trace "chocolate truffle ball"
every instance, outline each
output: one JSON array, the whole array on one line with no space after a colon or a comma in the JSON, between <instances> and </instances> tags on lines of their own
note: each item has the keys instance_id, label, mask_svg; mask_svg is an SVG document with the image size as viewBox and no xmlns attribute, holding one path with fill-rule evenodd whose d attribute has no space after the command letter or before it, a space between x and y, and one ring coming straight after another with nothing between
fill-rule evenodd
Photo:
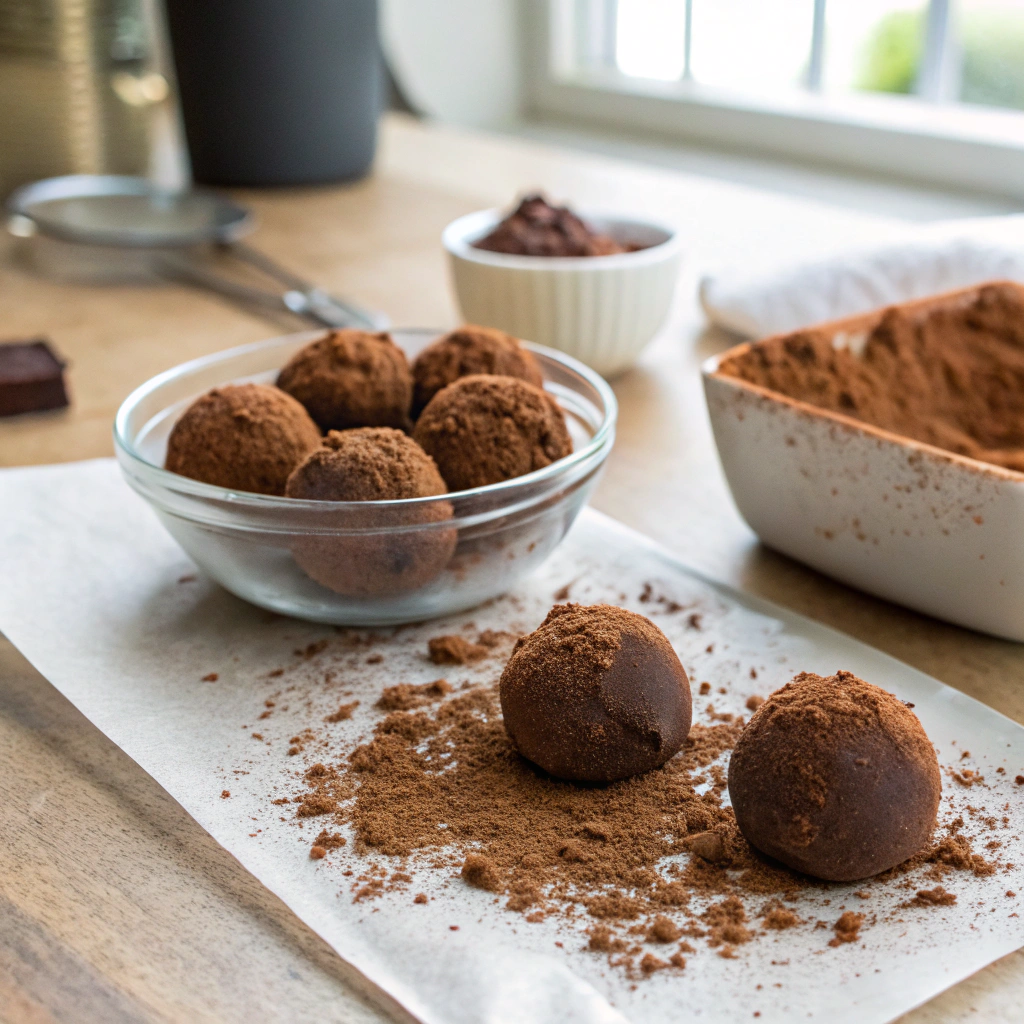
<instances>
[{"instance_id":1,"label":"chocolate truffle ball","mask_svg":"<svg viewBox=\"0 0 1024 1024\"><path fill-rule=\"evenodd\" d=\"M541 627L518 641L500 679L500 698L506 731L518 752L553 776L576 781L608 782L645 772L662 765L682 747L691 726L691 697L687 675L666 636L648 618L611 605L554 605Z\"/></svg>"},{"instance_id":2,"label":"chocolate truffle ball","mask_svg":"<svg viewBox=\"0 0 1024 1024\"><path fill-rule=\"evenodd\" d=\"M412 371L414 380L413 413L417 417L437 392L460 377L479 374L508 376L524 380L538 387L542 387L543 379L539 365L531 352L521 346L516 338L500 330L473 325L464 325L439 339L423 350L413 363Z\"/></svg>"},{"instance_id":3,"label":"chocolate truffle ball","mask_svg":"<svg viewBox=\"0 0 1024 1024\"><path fill-rule=\"evenodd\" d=\"M846 671L828 678L803 672L767 699L755 712L732 753L727 784L739 829L751 845L798 871L829 881L854 881L888 870L919 852L930 841L942 788L936 754L916 715L896 697Z\"/></svg>"},{"instance_id":4,"label":"chocolate truffle ball","mask_svg":"<svg viewBox=\"0 0 1024 1024\"><path fill-rule=\"evenodd\" d=\"M288 478L286 496L302 499L367 503L366 508L348 511L343 518L327 516L323 525L357 529L371 528L381 532L359 535L313 535L296 540L291 548L296 562L313 580L342 595L354 597L392 596L418 589L434 578L449 561L457 542L457 530L436 525L452 519L451 503L437 502L405 508L381 508L373 503L446 494L447 488L432 459L406 434L393 428L364 428L329 433ZM411 526L423 528L412 532L388 533L390 529Z\"/></svg>"},{"instance_id":5,"label":"chocolate truffle ball","mask_svg":"<svg viewBox=\"0 0 1024 1024\"><path fill-rule=\"evenodd\" d=\"M298 463L321 442L320 432L304 408L293 398L273 386L250 384L220 386L195 400L174 425L169 436L165 465L168 470L196 480L234 490L283 496L287 478Z\"/></svg>"},{"instance_id":6,"label":"chocolate truffle ball","mask_svg":"<svg viewBox=\"0 0 1024 1024\"><path fill-rule=\"evenodd\" d=\"M412 376L403 350L396 345L387 333L372 333L360 330L344 329L333 331L301 349L280 371L277 385L299 401L323 430L384 426L407 429L411 426L409 414L412 397Z\"/></svg>"},{"instance_id":7,"label":"chocolate truffle ball","mask_svg":"<svg viewBox=\"0 0 1024 1024\"><path fill-rule=\"evenodd\" d=\"M456 491L487 485L516 477L544 467L572 453L572 443L562 412L553 398L540 388L521 380L504 376L473 375L460 378L437 393L419 417L412 436L434 460L450 489Z\"/></svg>"}]
</instances>

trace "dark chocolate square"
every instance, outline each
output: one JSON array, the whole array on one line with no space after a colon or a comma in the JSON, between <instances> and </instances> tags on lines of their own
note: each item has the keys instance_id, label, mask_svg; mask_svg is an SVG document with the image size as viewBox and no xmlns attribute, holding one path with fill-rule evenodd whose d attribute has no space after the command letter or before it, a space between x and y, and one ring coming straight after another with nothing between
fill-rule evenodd
<instances>
[{"instance_id":1,"label":"dark chocolate square","mask_svg":"<svg viewBox=\"0 0 1024 1024\"><path fill-rule=\"evenodd\" d=\"M44 340L39 340L0 343L0 418L24 413L62 408L69 404L63 373L65 364L59 359Z\"/></svg>"}]
</instances>

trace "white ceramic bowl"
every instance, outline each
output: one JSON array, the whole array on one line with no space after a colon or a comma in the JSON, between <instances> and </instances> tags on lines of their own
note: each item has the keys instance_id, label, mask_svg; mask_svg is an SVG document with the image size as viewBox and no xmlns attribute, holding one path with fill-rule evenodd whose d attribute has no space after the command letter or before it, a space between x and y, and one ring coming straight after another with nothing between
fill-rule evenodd
<instances>
[{"instance_id":1,"label":"white ceramic bowl","mask_svg":"<svg viewBox=\"0 0 1024 1024\"><path fill-rule=\"evenodd\" d=\"M748 343L704 362L704 387L715 439L725 474L740 513L765 544L861 590L954 623L1017 641L1024 641L1024 475L920 443L837 413L830 412L719 372L720 363L749 349ZM838 342L873 328L882 314L878 312L828 324ZM905 305L923 310L930 305L959 300L977 291L972 289Z\"/></svg>"},{"instance_id":2,"label":"white ceramic bowl","mask_svg":"<svg viewBox=\"0 0 1024 1024\"><path fill-rule=\"evenodd\" d=\"M486 235L504 216L501 210L485 210L464 216L448 225L442 236L460 309L465 321L498 328L513 335L566 352L606 376L629 367L666 321L680 272L682 256L679 236L673 228L653 223L586 215L587 224L621 242L647 246L637 251L598 257L548 257L508 255L474 248L473 243Z\"/></svg>"}]
</instances>

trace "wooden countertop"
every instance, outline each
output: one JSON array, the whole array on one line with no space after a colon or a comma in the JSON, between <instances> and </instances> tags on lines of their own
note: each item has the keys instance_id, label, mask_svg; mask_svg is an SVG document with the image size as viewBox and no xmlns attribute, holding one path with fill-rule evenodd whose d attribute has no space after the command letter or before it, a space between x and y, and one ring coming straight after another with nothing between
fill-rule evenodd
<instances>
[{"instance_id":1,"label":"wooden countertop","mask_svg":"<svg viewBox=\"0 0 1024 1024\"><path fill-rule=\"evenodd\" d=\"M368 306L386 310L396 325L452 325L457 321L438 238L447 221L480 207L506 204L518 190L539 186L580 206L656 216L678 222L690 241L690 259L672 320L634 368L613 381L621 409L618 440L593 505L657 539L695 567L863 639L1024 723L1024 647L948 626L852 591L761 547L733 508L712 445L697 369L702 359L730 344L722 334L704 329L694 298L696 274L716 263L732 260L768 266L790 254L811 254L885 235L895 222L710 180L513 140L429 126L393 115L386 120L375 175L353 186L242 193L261 221L252 242L299 273ZM332 951L200 829L166 793L68 704L6 641L0 640L0 1020L5 1022L238 1021L305 1020L363 1022L402 1019L361 994L359 982ZM48 335L70 363L71 410L0 422L0 465L13 466L111 455L112 415L127 393L150 376L186 359L278 333L280 329L215 297L173 286L93 287L47 282L19 267L11 239L0 242L0 336ZM1024 954L1018 951L903 1018L903 1022L1018 1021L1024 996Z\"/></svg>"}]
</instances>

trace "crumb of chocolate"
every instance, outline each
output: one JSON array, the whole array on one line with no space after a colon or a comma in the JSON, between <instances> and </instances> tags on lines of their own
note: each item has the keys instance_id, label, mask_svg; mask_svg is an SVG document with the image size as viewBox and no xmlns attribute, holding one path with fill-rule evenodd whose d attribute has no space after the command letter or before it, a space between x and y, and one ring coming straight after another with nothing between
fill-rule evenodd
<instances>
[{"instance_id":1,"label":"crumb of chocolate","mask_svg":"<svg viewBox=\"0 0 1024 1024\"><path fill-rule=\"evenodd\" d=\"M699 695L706 695L710 693L712 688L710 683L706 681L700 683L699 690Z\"/></svg>"},{"instance_id":2,"label":"crumb of chocolate","mask_svg":"<svg viewBox=\"0 0 1024 1024\"><path fill-rule=\"evenodd\" d=\"M674 942L682 936L682 929L670 919L663 915L656 915L647 933L647 940L651 942L664 943Z\"/></svg>"},{"instance_id":3,"label":"crumb of chocolate","mask_svg":"<svg viewBox=\"0 0 1024 1024\"><path fill-rule=\"evenodd\" d=\"M428 641L429 657L432 663L439 665L447 664L456 665L462 665L474 663L488 656L490 652L489 646L477 643L473 643L458 635L445 635L432 638Z\"/></svg>"},{"instance_id":4,"label":"crumb of chocolate","mask_svg":"<svg viewBox=\"0 0 1024 1024\"><path fill-rule=\"evenodd\" d=\"M829 946L837 947L843 944L856 942L859 938L859 932L865 920L865 915L851 911L845 911L833 926L835 937L828 942Z\"/></svg>"},{"instance_id":5,"label":"crumb of chocolate","mask_svg":"<svg viewBox=\"0 0 1024 1024\"><path fill-rule=\"evenodd\" d=\"M656 971L664 969L670 966L668 962L657 957L650 953L646 953L642 958L639 965L642 972L646 975L652 974Z\"/></svg>"},{"instance_id":6,"label":"crumb of chocolate","mask_svg":"<svg viewBox=\"0 0 1024 1024\"><path fill-rule=\"evenodd\" d=\"M551 257L592 257L632 251L640 247L620 244L609 236L593 230L567 206L553 206L542 194L534 193L522 198L515 209L505 217L483 238L473 243L474 248L515 255Z\"/></svg>"},{"instance_id":7,"label":"crumb of chocolate","mask_svg":"<svg viewBox=\"0 0 1024 1024\"><path fill-rule=\"evenodd\" d=\"M222 799L228 799L231 795L229 790L225 789L221 793L220 795Z\"/></svg>"},{"instance_id":8,"label":"crumb of chocolate","mask_svg":"<svg viewBox=\"0 0 1024 1024\"><path fill-rule=\"evenodd\" d=\"M319 845L313 845L310 850L309 857L314 860L318 860L322 859L326 856L327 850L323 847Z\"/></svg>"},{"instance_id":9,"label":"crumb of chocolate","mask_svg":"<svg viewBox=\"0 0 1024 1024\"><path fill-rule=\"evenodd\" d=\"M762 923L766 929L778 931L790 929L800 924L800 918L792 911L776 902L762 915Z\"/></svg>"},{"instance_id":10,"label":"crumb of chocolate","mask_svg":"<svg viewBox=\"0 0 1024 1024\"><path fill-rule=\"evenodd\" d=\"M758 695L752 695L745 701L745 706L748 710L755 711L764 703L765 698Z\"/></svg>"},{"instance_id":11,"label":"crumb of chocolate","mask_svg":"<svg viewBox=\"0 0 1024 1024\"><path fill-rule=\"evenodd\" d=\"M218 681L219 677L218 673L212 672L204 676L201 681L206 682L214 682Z\"/></svg>"},{"instance_id":12,"label":"crumb of chocolate","mask_svg":"<svg viewBox=\"0 0 1024 1024\"><path fill-rule=\"evenodd\" d=\"M908 907L926 907L955 905L957 899L956 895L948 892L941 885L931 889L919 890L914 898L902 905Z\"/></svg>"},{"instance_id":13,"label":"crumb of chocolate","mask_svg":"<svg viewBox=\"0 0 1024 1024\"><path fill-rule=\"evenodd\" d=\"M413 902L414 904L421 905L425 904L429 901L425 893L419 893L414 896Z\"/></svg>"},{"instance_id":14,"label":"crumb of chocolate","mask_svg":"<svg viewBox=\"0 0 1024 1024\"><path fill-rule=\"evenodd\" d=\"M502 887L502 879L493 862L487 857L477 854L468 854L461 868L461 876L471 886L493 892L499 892Z\"/></svg>"}]
</instances>

